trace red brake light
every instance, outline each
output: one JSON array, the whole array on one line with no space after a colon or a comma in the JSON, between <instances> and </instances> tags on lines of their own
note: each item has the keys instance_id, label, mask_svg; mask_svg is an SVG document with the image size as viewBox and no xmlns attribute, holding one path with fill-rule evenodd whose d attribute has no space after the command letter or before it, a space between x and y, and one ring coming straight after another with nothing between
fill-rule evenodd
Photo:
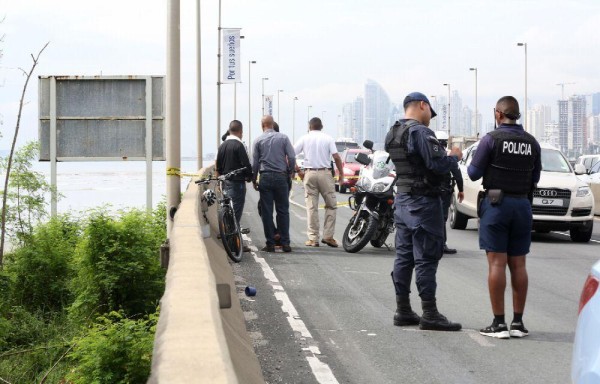
<instances>
[{"instance_id":1,"label":"red brake light","mask_svg":"<svg viewBox=\"0 0 600 384\"><path fill-rule=\"evenodd\" d=\"M597 290L599 285L598 279L591 275L589 275L584 285L580 298L578 314L580 313L589 300L593 297Z\"/></svg>"}]
</instances>

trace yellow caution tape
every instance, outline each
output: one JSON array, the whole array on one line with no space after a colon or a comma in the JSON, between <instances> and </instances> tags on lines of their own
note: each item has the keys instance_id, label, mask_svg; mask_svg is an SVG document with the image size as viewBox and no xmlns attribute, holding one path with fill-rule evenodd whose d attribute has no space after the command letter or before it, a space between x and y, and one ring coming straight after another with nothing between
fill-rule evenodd
<instances>
[{"instance_id":1,"label":"yellow caution tape","mask_svg":"<svg viewBox=\"0 0 600 384\"><path fill-rule=\"evenodd\" d=\"M172 167L168 168L167 169L167 176L179 176L181 175L180 168Z\"/></svg>"}]
</instances>

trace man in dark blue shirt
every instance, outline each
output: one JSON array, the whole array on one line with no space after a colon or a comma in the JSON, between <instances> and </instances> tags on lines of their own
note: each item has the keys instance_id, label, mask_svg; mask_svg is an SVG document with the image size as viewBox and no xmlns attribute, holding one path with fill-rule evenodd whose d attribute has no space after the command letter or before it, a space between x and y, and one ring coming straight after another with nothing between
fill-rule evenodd
<instances>
[{"instance_id":1,"label":"man in dark blue shirt","mask_svg":"<svg viewBox=\"0 0 600 384\"><path fill-rule=\"evenodd\" d=\"M413 92L404 98L405 119L400 120L391 128L386 137L385 147L396 167L397 176L394 219L396 228L396 257L392 274L396 295L397 308L394 318L394 326L418 325L425 330L456 331L461 330L461 324L451 322L436 309L436 276L438 264L443 254L444 236L444 222L441 197L443 179L463 156L459 148L453 148L449 156L436 138L434 132L428 128L431 118L436 116L426 96L418 92ZM420 318L411 308L409 297L413 270L416 276L416 283L422 303L423 314Z\"/></svg>"},{"instance_id":2,"label":"man in dark blue shirt","mask_svg":"<svg viewBox=\"0 0 600 384\"><path fill-rule=\"evenodd\" d=\"M267 252L275 252L275 227L273 221L273 203L277 214L277 228L280 233L280 238L283 252L291 252L289 228L289 181L295 168L295 152L289 139L285 134L274 131L274 122L272 116L263 116L262 123L263 134L256 139L253 146L253 163L252 167L254 188L260 192L261 210L261 217L267 245L260 250ZM260 182L257 181L260 173Z\"/></svg>"},{"instance_id":3,"label":"man in dark blue shirt","mask_svg":"<svg viewBox=\"0 0 600 384\"><path fill-rule=\"evenodd\" d=\"M245 203L246 187L246 182L251 181L252 170L246 148L241 140L243 136L243 127L241 122L237 120L232 120L229 126L228 134L218 149L216 161L216 170L218 175L223 175L241 168L245 168L244 172L234 176L231 179L224 182L224 192L232 199L236 218L239 224L241 219Z\"/></svg>"},{"instance_id":4,"label":"man in dark blue shirt","mask_svg":"<svg viewBox=\"0 0 600 384\"><path fill-rule=\"evenodd\" d=\"M479 331L482 335L499 338L524 337L528 335L528 330L524 327L522 319L528 288L528 276L526 268L525 255L529 252L531 241L532 217L531 204L529 197L540 178L541 166L541 152L539 143L516 122L520 116L518 101L513 96L504 96L497 102L495 110L495 120L499 125L496 130L487 134L481 141L467 170L472 181L483 177L483 185L486 192L479 209L480 214L479 237L480 248L486 251L489 267L488 283L494 319L491 325ZM509 330L505 321L504 310L504 296L506 285L506 265L510 269L513 294L514 317Z\"/></svg>"}]
</instances>

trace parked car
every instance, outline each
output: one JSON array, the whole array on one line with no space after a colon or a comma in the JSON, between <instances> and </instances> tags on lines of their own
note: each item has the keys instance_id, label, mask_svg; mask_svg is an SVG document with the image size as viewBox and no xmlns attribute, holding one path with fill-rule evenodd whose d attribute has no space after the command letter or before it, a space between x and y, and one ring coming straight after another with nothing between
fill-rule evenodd
<instances>
[{"instance_id":1,"label":"parked car","mask_svg":"<svg viewBox=\"0 0 600 384\"><path fill-rule=\"evenodd\" d=\"M577 160L577 164L582 164L585 166L586 172L589 172L592 167L596 164L600 162L600 154L596 154L594 155L584 155L580 156Z\"/></svg>"},{"instance_id":2,"label":"parked car","mask_svg":"<svg viewBox=\"0 0 600 384\"><path fill-rule=\"evenodd\" d=\"M352 148L348 149L341 153L342 164L344 173L344 183L340 185L336 183L336 191L339 191L340 193L344 193L356 184L356 183L362 164L356 161L356 155L359 153L371 154L371 150L365 149ZM339 173L336 166L335 168L334 166L336 178Z\"/></svg>"},{"instance_id":3,"label":"parked car","mask_svg":"<svg viewBox=\"0 0 600 384\"><path fill-rule=\"evenodd\" d=\"M576 176L584 173L583 165L577 163L574 171L566 158L558 148L542 142L541 151L542 170L540 180L533 194L532 208L533 218L533 228L536 232L545 233L552 231L570 231L571 240L575 242L588 242L592 236L594 217L594 198L588 185ZM458 192L456 188L451 203L449 216L451 228L458 229L465 229L469 219L477 217L477 196L479 191L483 189L480 179L472 182L468 176L467 169L477 149L479 141L466 149L462 159L459 163L464 182L464 199L462 203L458 202Z\"/></svg>"},{"instance_id":4,"label":"parked car","mask_svg":"<svg viewBox=\"0 0 600 384\"><path fill-rule=\"evenodd\" d=\"M573 351L571 373L572 382L577 384L600 383L600 295L599 291L600 279L600 260L592 268L590 273L583 287L579 304L579 314L573 347Z\"/></svg>"},{"instance_id":5,"label":"parked car","mask_svg":"<svg viewBox=\"0 0 600 384\"><path fill-rule=\"evenodd\" d=\"M587 173L578 176L581 180L587 183L588 185L592 183L600 183L600 161L598 161L589 169Z\"/></svg>"}]
</instances>

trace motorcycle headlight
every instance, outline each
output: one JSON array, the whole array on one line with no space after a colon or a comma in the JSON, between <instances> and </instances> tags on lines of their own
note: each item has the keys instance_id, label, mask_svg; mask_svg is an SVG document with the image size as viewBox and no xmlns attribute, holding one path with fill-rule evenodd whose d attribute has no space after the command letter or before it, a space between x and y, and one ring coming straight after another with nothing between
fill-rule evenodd
<instances>
[{"instance_id":1,"label":"motorcycle headlight","mask_svg":"<svg viewBox=\"0 0 600 384\"><path fill-rule=\"evenodd\" d=\"M371 180L367 178L364 178L360 180L360 184L359 185L362 189L366 191L370 190L371 186Z\"/></svg>"},{"instance_id":2,"label":"motorcycle headlight","mask_svg":"<svg viewBox=\"0 0 600 384\"><path fill-rule=\"evenodd\" d=\"M381 182L378 182L373 185L372 191L376 193L378 192L382 192L385 188L385 184Z\"/></svg>"},{"instance_id":3,"label":"motorcycle headlight","mask_svg":"<svg viewBox=\"0 0 600 384\"><path fill-rule=\"evenodd\" d=\"M583 187L579 187L576 194L576 197L586 197L590 195L590 190L589 186L581 186Z\"/></svg>"}]
</instances>

